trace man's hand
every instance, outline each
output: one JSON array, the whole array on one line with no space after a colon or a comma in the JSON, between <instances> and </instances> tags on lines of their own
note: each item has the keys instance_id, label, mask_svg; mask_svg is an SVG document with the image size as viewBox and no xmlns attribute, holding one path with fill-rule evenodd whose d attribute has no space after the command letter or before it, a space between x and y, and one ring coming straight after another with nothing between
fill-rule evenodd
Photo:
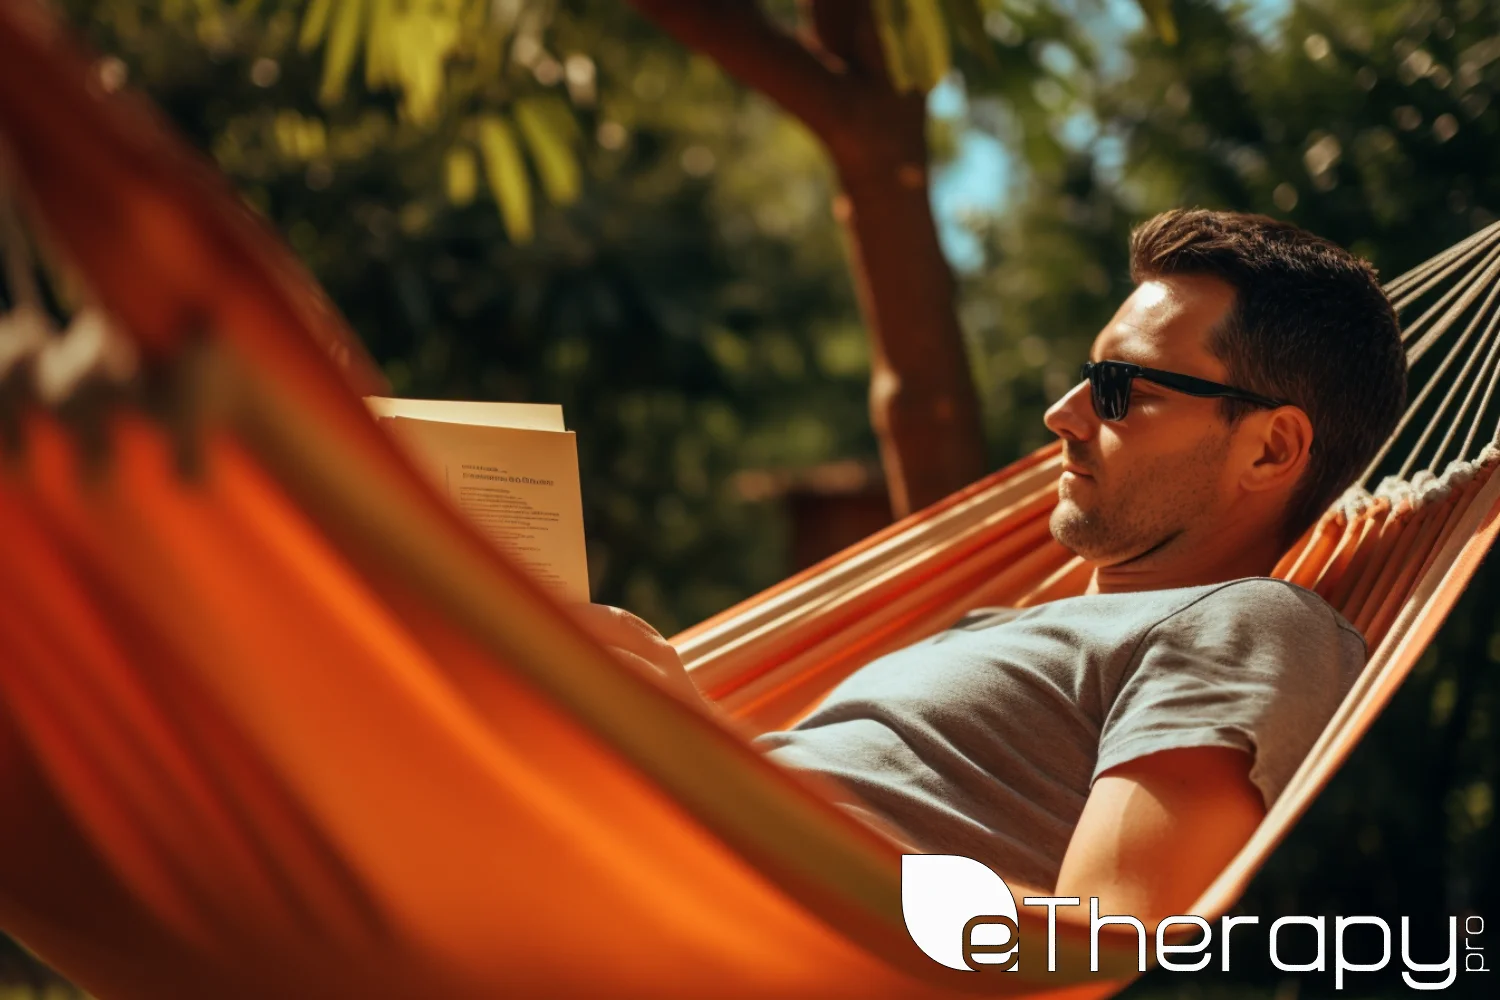
<instances>
[{"instance_id":1,"label":"man's hand","mask_svg":"<svg viewBox=\"0 0 1500 1000\"><path fill-rule=\"evenodd\" d=\"M1266 813L1261 794L1249 778L1251 754L1234 748L1202 746L1160 751L1106 770L1095 781L1071 840L1060 871L1056 895L1100 898L1101 914L1138 916L1148 927L1167 916L1184 913L1245 844Z\"/></svg>"},{"instance_id":2,"label":"man's hand","mask_svg":"<svg viewBox=\"0 0 1500 1000\"><path fill-rule=\"evenodd\" d=\"M702 697L686 671L675 648L644 620L622 609L600 604L570 606L575 619L603 645L629 665L648 674L654 673L666 679L669 687L686 696L695 703L704 704Z\"/></svg>"}]
</instances>

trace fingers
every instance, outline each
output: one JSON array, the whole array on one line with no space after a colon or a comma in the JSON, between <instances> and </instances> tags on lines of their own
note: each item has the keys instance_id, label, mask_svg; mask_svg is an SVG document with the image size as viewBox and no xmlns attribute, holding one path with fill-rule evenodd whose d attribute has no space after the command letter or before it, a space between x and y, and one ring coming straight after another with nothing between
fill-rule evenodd
<instances>
[{"instance_id":1,"label":"fingers","mask_svg":"<svg viewBox=\"0 0 1500 1000\"><path fill-rule=\"evenodd\" d=\"M639 656L658 669L681 671L681 662L676 650L655 629L642 619L622 609L599 604L590 604L573 608L576 617L600 643L625 650Z\"/></svg>"},{"instance_id":2,"label":"fingers","mask_svg":"<svg viewBox=\"0 0 1500 1000\"><path fill-rule=\"evenodd\" d=\"M668 687L698 707L714 707L699 691L686 670L676 649L646 621L620 608L597 604L569 605L568 610L589 633L619 659L635 670L662 678Z\"/></svg>"},{"instance_id":3,"label":"fingers","mask_svg":"<svg viewBox=\"0 0 1500 1000\"><path fill-rule=\"evenodd\" d=\"M668 669L629 650L613 645L609 650L621 660L642 673L657 675L666 681L669 688L693 702L702 702L702 696L686 672L679 664Z\"/></svg>"}]
</instances>

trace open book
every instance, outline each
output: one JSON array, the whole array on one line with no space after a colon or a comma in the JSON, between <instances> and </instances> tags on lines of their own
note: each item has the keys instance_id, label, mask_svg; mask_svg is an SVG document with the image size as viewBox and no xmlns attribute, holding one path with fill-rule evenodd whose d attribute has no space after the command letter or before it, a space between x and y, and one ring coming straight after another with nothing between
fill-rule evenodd
<instances>
[{"instance_id":1,"label":"open book","mask_svg":"<svg viewBox=\"0 0 1500 1000\"><path fill-rule=\"evenodd\" d=\"M365 402L412 458L476 527L565 601L589 601L579 471L574 433L565 429L560 405L417 400L367 397Z\"/></svg>"}]
</instances>

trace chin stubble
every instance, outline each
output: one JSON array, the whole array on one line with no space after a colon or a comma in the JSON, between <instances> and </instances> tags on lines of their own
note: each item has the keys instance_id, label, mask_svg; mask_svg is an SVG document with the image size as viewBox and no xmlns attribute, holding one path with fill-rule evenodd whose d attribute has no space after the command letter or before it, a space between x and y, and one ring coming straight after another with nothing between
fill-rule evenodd
<instances>
[{"instance_id":1,"label":"chin stubble","mask_svg":"<svg viewBox=\"0 0 1500 1000\"><path fill-rule=\"evenodd\" d=\"M1210 473L1221 466L1228 441L1227 437L1209 437L1191 452L1139 468L1108 497L1086 510L1075 500L1062 496L1048 523L1054 537L1059 543L1090 562L1134 562L1158 551L1204 517L1213 502L1215 477Z\"/></svg>"}]
</instances>

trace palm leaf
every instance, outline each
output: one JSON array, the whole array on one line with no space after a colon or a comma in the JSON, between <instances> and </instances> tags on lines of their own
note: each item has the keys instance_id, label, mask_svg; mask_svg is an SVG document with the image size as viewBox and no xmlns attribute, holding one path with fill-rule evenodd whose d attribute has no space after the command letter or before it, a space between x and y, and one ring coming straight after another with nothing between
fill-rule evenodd
<instances>
[{"instance_id":1,"label":"palm leaf","mask_svg":"<svg viewBox=\"0 0 1500 1000\"><path fill-rule=\"evenodd\" d=\"M466 146L454 146L445 156L445 192L450 203L456 206L465 206L471 203L477 193L478 181L478 167L474 151Z\"/></svg>"},{"instance_id":2,"label":"palm leaf","mask_svg":"<svg viewBox=\"0 0 1500 1000\"><path fill-rule=\"evenodd\" d=\"M908 67L909 61L902 24L904 23L902 0L875 0L875 20L885 59L887 75L893 87L899 92L904 92L913 88L913 77Z\"/></svg>"},{"instance_id":3,"label":"palm leaf","mask_svg":"<svg viewBox=\"0 0 1500 1000\"><path fill-rule=\"evenodd\" d=\"M334 103L342 98L353 63L361 45L367 4L367 0L340 0L329 27L319 94L320 101L326 104Z\"/></svg>"},{"instance_id":4,"label":"palm leaf","mask_svg":"<svg viewBox=\"0 0 1500 1000\"><path fill-rule=\"evenodd\" d=\"M322 41L327 29L334 0L312 0L304 15L299 34L298 44L300 49L305 52L310 51Z\"/></svg>"},{"instance_id":5,"label":"palm leaf","mask_svg":"<svg viewBox=\"0 0 1500 1000\"><path fill-rule=\"evenodd\" d=\"M947 23L942 11L940 0L906 0L908 19L906 31L909 51L913 53L913 62L919 69L914 75L914 83L919 89L926 91L937 85L946 75L951 67L952 54Z\"/></svg>"},{"instance_id":6,"label":"palm leaf","mask_svg":"<svg viewBox=\"0 0 1500 1000\"><path fill-rule=\"evenodd\" d=\"M998 63L994 44L984 27L984 14L980 0L945 0L944 7L955 36L964 48L991 68Z\"/></svg>"},{"instance_id":7,"label":"palm leaf","mask_svg":"<svg viewBox=\"0 0 1500 1000\"><path fill-rule=\"evenodd\" d=\"M480 117L477 124L478 141L484 160L486 180L499 207L506 230L514 243L528 243L534 235L529 181L520 147L511 124L497 113Z\"/></svg>"},{"instance_id":8,"label":"palm leaf","mask_svg":"<svg viewBox=\"0 0 1500 1000\"><path fill-rule=\"evenodd\" d=\"M1151 22L1156 32L1163 42L1168 45L1176 45L1179 36L1176 22L1172 12L1171 0L1138 0L1140 6Z\"/></svg>"},{"instance_id":9,"label":"palm leaf","mask_svg":"<svg viewBox=\"0 0 1500 1000\"><path fill-rule=\"evenodd\" d=\"M572 203L578 196L581 185L581 171L575 151L561 123L571 124L572 120L565 109L559 109L557 99L549 97L528 97L515 101L514 115L530 150L544 188L550 200L557 204Z\"/></svg>"}]
</instances>

